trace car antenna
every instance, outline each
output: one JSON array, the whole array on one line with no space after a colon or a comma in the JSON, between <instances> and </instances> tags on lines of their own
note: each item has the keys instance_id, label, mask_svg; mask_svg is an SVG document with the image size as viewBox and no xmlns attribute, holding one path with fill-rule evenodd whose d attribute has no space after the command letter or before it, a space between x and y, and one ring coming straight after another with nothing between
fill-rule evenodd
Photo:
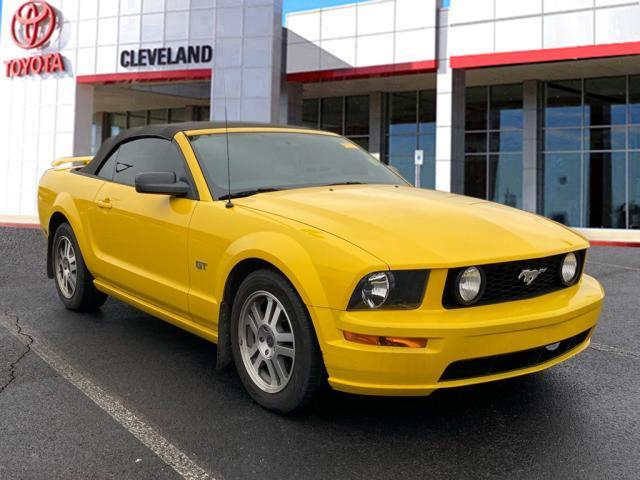
<instances>
[{"instance_id":1,"label":"car antenna","mask_svg":"<svg viewBox=\"0 0 640 480\"><path fill-rule=\"evenodd\" d=\"M231 185L230 162L229 137L228 122L226 100L225 96L225 131L226 147L227 163L228 185L228 190L227 201L225 205L226 208L233 208L234 206L231 200Z\"/></svg>"},{"instance_id":2,"label":"car antenna","mask_svg":"<svg viewBox=\"0 0 640 480\"><path fill-rule=\"evenodd\" d=\"M233 208L234 205L231 199L231 184L230 161L229 136L228 119L227 105L226 84L226 77L223 77L223 84L224 106L225 131L226 151L227 160L228 188L227 201L225 205L226 208Z\"/></svg>"}]
</instances>

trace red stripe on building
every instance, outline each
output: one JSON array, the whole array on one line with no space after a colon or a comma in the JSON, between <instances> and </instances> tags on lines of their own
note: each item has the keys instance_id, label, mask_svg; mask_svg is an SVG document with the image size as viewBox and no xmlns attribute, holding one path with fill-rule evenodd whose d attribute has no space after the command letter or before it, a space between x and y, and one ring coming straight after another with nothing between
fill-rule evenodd
<instances>
[{"instance_id":1,"label":"red stripe on building","mask_svg":"<svg viewBox=\"0 0 640 480\"><path fill-rule=\"evenodd\" d=\"M152 82L175 81L200 80L209 80L212 76L212 69L193 69L191 70L156 71L132 72L109 74L87 75L77 77L77 83L82 84L108 84L126 82Z\"/></svg>"},{"instance_id":2,"label":"red stripe on building","mask_svg":"<svg viewBox=\"0 0 640 480\"><path fill-rule=\"evenodd\" d=\"M0 228L6 228L27 229L40 229L41 227L39 224L23 223L0 222Z\"/></svg>"},{"instance_id":3,"label":"red stripe on building","mask_svg":"<svg viewBox=\"0 0 640 480\"><path fill-rule=\"evenodd\" d=\"M398 64L381 65L377 66L348 68L294 73L287 74L287 81L294 82L306 83L341 80L368 78L407 74L424 73L436 72L438 64L436 60L429 60L427 61L413 62Z\"/></svg>"},{"instance_id":4,"label":"red stripe on building","mask_svg":"<svg viewBox=\"0 0 640 480\"><path fill-rule=\"evenodd\" d=\"M640 247L640 242L624 241L589 241L592 246L615 247Z\"/></svg>"},{"instance_id":5,"label":"red stripe on building","mask_svg":"<svg viewBox=\"0 0 640 480\"><path fill-rule=\"evenodd\" d=\"M450 60L451 67L455 69L469 69L498 66L565 61L635 55L640 54L640 42L622 43L584 46L523 51L459 56L453 56Z\"/></svg>"}]
</instances>

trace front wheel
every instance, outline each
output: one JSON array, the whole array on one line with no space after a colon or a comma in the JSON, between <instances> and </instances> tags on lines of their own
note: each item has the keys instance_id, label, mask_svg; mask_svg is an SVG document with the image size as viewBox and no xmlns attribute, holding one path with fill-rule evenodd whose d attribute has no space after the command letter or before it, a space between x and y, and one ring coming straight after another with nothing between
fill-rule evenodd
<instances>
[{"instance_id":1,"label":"front wheel","mask_svg":"<svg viewBox=\"0 0 640 480\"><path fill-rule=\"evenodd\" d=\"M53 241L52 259L55 282L59 298L68 310L82 311L94 309L103 305L108 296L97 290L93 283L93 278L86 266L74 233L69 224L64 223L56 229Z\"/></svg>"},{"instance_id":2,"label":"front wheel","mask_svg":"<svg viewBox=\"0 0 640 480\"><path fill-rule=\"evenodd\" d=\"M266 408L283 413L291 412L304 406L312 399L322 381L323 371L321 355L311 321L305 306L292 286L281 274L268 270L260 270L249 275L241 285L234 300L231 321L231 332L234 361L243 385L255 401Z\"/></svg>"}]
</instances>

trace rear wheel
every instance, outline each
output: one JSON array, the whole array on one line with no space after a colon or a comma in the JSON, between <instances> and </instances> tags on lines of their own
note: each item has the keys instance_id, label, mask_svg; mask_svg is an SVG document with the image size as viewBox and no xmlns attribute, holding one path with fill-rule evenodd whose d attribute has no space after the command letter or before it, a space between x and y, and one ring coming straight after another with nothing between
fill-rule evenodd
<instances>
[{"instance_id":1,"label":"rear wheel","mask_svg":"<svg viewBox=\"0 0 640 480\"><path fill-rule=\"evenodd\" d=\"M54 234L52 256L53 268L56 287L59 297L66 308L70 310L81 311L94 309L103 305L108 296L97 290L93 283L93 278L86 266L73 231L68 223L64 223L57 228Z\"/></svg>"},{"instance_id":2,"label":"rear wheel","mask_svg":"<svg viewBox=\"0 0 640 480\"><path fill-rule=\"evenodd\" d=\"M281 274L268 270L260 270L249 275L241 285L234 300L231 321L232 344L235 364L243 384L254 400L265 408L284 413L301 408L311 400L322 381L323 373L322 361L314 330L306 308L291 285Z\"/></svg>"}]
</instances>

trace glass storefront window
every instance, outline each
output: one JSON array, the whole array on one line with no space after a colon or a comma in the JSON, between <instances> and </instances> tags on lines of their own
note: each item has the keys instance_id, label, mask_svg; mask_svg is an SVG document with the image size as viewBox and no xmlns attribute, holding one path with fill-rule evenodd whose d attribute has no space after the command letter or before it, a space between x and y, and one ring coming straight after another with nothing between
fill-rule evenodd
<instances>
[{"instance_id":1,"label":"glass storefront window","mask_svg":"<svg viewBox=\"0 0 640 480\"><path fill-rule=\"evenodd\" d=\"M321 118L320 125L321 129L339 134L343 133L343 97L333 97L331 98L325 98L321 100Z\"/></svg>"},{"instance_id":2,"label":"glass storefront window","mask_svg":"<svg viewBox=\"0 0 640 480\"><path fill-rule=\"evenodd\" d=\"M626 77L612 77L610 78L586 79L584 85L584 104L585 124L593 126L604 125L623 125L627 123L626 116Z\"/></svg>"},{"instance_id":3,"label":"glass storefront window","mask_svg":"<svg viewBox=\"0 0 640 480\"><path fill-rule=\"evenodd\" d=\"M164 109L160 109L154 110L149 111L149 119L148 123L151 125L158 124L165 124L169 122L169 114L168 110Z\"/></svg>"},{"instance_id":4,"label":"glass storefront window","mask_svg":"<svg viewBox=\"0 0 640 480\"><path fill-rule=\"evenodd\" d=\"M352 136L369 135L369 120L370 116L369 107L369 95L364 95L362 96L356 96L346 97L345 102L345 121L344 134L347 136Z\"/></svg>"},{"instance_id":5,"label":"glass storefront window","mask_svg":"<svg viewBox=\"0 0 640 480\"><path fill-rule=\"evenodd\" d=\"M129 112L128 119L128 128L139 127L144 126L148 124L148 111L136 111L134 112Z\"/></svg>"},{"instance_id":6,"label":"glass storefront window","mask_svg":"<svg viewBox=\"0 0 640 480\"><path fill-rule=\"evenodd\" d=\"M502 153L497 155L490 155L489 160L489 191L487 196L489 200L513 207L518 207L521 205L522 189L522 154L517 154Z\"/></svg>"},{"instance_id":7,"label":"glass storefront window","mask_svg":"<svg viewBox=\"0 0 640 480\"><path fill-rule=\"evenodd\" d=\"M465 108L465 130L486 130L487 128L488 91L488 87L471 87L466 89Z\"/></svg>"},{"instance_id":8,"label":"glass storefront window","mask_svg":"<svg viewBox=\"0 0 640 480\"><path fill-rule=\"evenodd\" d=\"M581 207L580 203L581 191L581 153L550 153L544 155L544 183L545 189L543 207L543 215L568 226L581 226Z\"/></svg>"},{"instance_id":9,"label":"glass storefront window","mask_svg":"<svg viewBox=\"0 0 640 480\"><path fill-rule=\"evenodd\" d=\"M640 152L629 152L628 173L628 190L629 206L628 210L629 224L629 228L634 229L640 229Z\"/></svg>"},{"instance_id":10,"label":"glass storefront window","mask_svg":"<svg viewBox=\"0 0 640 480\"><path fill-rule=\"evenodd\" d=\"M370 99L369 95L357 95L359 96L332 97L317 99L307 99L303 101L302 110L302 125L311 128L318 128L340 134L345 136L365 149L369 151L369 137Z\"/></svg>"},{"instance_id":11,"label":"glass storefront window","mask_svg":"<svg viewBox=\"0 0 640 480\"><path fill-rule=\"evenodd\" d=\"M435 188L435 148L436 94L434 90L425 90L423 91L400 92L388 93L386 97L386 108L387 112L386 125L386 149L385 158L388 163L398 169L404 178L411 183L415 185L415 151L419 149L424 150L424 162L420 170L420 186L424 188Z\"/></svg>"},{"instance_id":12,"label":"glass storefront window","mask_svg":"<svg viewBox=\"0 0 640 480\"><path fill-rule=\"evenodd\" d=\"M506 86L491 87L490 104L490 130L513 129L522 129L523 125L522 104L523 100L522 95L522 85L506 85Z\"/></svg>"},{"instance_id":13,"label":"glass storefront window","mask_svg":"<svg viewBox=\"0 0 640 480\"><path fill-rule=\"evenodd\" d=\"M626 213L625 164L626 154L622 151L612 153L591 153L585 169L585 196L587 211L588 226L596 228L626 228Z\"/></svg>"},{"instance_id":14,"label":"glass storefront window","mask_svg":"<svg viewBox=\"0 0 640 480\"><path fill-rule=\"evenodd\" d=\"M466 135L465 140L465 194L521 208L522 200L523 103L522 84L485 87L471 87L466 89L465 112Z\"/></svg>"},{"instance_id":15,"label":"glass storefront window","mask_svg":"<svg viewBox=\"0 0 640 480\"><path fill-rule=\"evenodd\" d=\"M580 79L567 81L549 82L546 85L545 127L549 128L556 127L581 126L582 122L582 88Z\"/></svg>"},{"instance_id":16,"label":"glass storefront window","mask_svg":"<svg viewBox=\"0 0 640 480\"><path fill-rule=\"evenodd\" d=\"M544 180L542 213L569 226L599 228L638 228L638 190L640 182L638 169L635 161L640 153L640 131L640 104L640 77L629 77L620 76L546 83L543 137L544 152L543 156Z\"/></svg>"}]
</instances>

